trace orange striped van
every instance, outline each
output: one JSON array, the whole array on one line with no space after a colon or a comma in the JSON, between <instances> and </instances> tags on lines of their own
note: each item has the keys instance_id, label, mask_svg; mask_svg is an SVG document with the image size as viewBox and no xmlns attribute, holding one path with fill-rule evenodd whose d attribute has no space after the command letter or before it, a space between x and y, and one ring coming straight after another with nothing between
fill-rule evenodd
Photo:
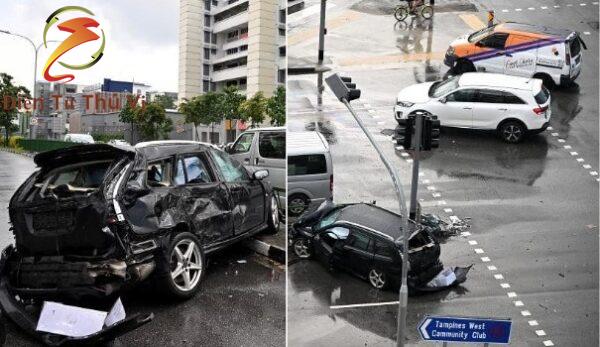
<instances>
[{"instance_id":1,"label":"orange striped van","mask_svg":"<svg viewBox=\"0 0 600 347\"><path fill-rule=\"evenodd\" d=\"M452 68L454 73L461 73L475 71L501 73L526 77L535 77L543 80L546 86L561 85L568 85L577 78L581 70L582 56L582 48L587 49L578 33L570 30L556 29L535 25L508 22L482 29L471 34L460 37L452 42L445 55L445 64Z\"/></svg>"}]
</instances>

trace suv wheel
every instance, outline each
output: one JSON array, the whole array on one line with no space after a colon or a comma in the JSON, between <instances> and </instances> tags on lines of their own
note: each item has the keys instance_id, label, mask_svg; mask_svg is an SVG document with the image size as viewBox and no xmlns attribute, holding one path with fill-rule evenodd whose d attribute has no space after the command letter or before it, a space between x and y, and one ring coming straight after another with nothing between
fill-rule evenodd
<instances>
[{"instance_id":1,"label":"suv wheel","mask_svg":"<svg viewBox=\"0 0 600 347\"><path fill-rule=\"evenodd\" d=\"M369 272L369 281L372 286L377 289L384 289L387 284L387 278L384 272L380 270L376 269L371 269Z\"/></svg>"},{"instance_id":2,"label":"suv wheel","mask_svg":"<svg viewBox=\"0 0 600 347\"><path fill-rule=\"evenodd\" d=\"M303 259L307 259L311 257L311 253L309 241L308 239L301 237L302 238L297 238L293 243L293 248L294 252L299 258Z\"/></svg>"},{"instance_id":3,"label":"suv wheel","mask_svg":"<svg viewBox=\"0 0 600 347\"><path fill-rule=\"evenodd\" d=\"M274 194L272 195L270 201L269 213L268 220L268 226L264 233L271 234L275 234L278 232L280 225L280 216L277 199Z\"/></svg>"},{"instance_id":4,"label":"suv wheel","mask_svg":"<svg viewBox=\"0 0 600 347\"><path fill-rule=\"evenodd\" d=\"M301 214L307 209L308 205L308 200L305 196L301 195L294 195L289 198L288 204L288 208L289 214L293 216L297 216Z\"/></svg>"},{"instance_id":5,"label":"suv wheel","mask_svg":"<svg viewBox=\"0 0 600 347\"><path fill-rule=\"evenodd\" d=\"M159 286L170 296L180 299L187 299L193 296L199 289L205 268L205 260L204 253L196 236L188 232L184 232L176 235L172 238L168 249L167 258L169 262L167 272L159 278Z\"/></svg>"},{"instance_id":6,"label":"suv wheel","mask_svg":"<svg viewBox=\"0 0 600 347\"><path fill-rule=\"evenodd\" d=\"M510 143L518 143L525 137L526 130L522 123L515 121L509 121L502 124L499 128L499 135L505 142Z\"/></svg>"}]
</instances>

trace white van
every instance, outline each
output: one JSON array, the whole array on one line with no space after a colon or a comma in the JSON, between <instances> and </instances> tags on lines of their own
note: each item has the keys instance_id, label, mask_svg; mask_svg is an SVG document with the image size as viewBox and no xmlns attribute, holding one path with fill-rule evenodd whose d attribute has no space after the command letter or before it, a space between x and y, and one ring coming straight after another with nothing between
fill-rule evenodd
<instances>
[{"instance_id":1,"label":"white van","mask_svg":"<svg viewBox=\"0 0 600 347\"><path fill-rule=\"evenodd\" d=\"M250 129L241 134L234 143L228 144L225 150L232 157L237 160L245 166L253 170L265 169L269 171L269 175L265 180L269 182L278 199L281 212L286 205L286 196L285 192L286 182L286 127L269 127L267 128L260 128Z\"/></svg>"},{"instance_id":2,"label":"white van","mask_svg":"<svg viewBox=\"0 0 600 347\"><path fill-rule=\"evenodd\" d=\"M70 133L65 135L63 140L66 142L72 142L86 144L94 144L95 142L92 136L88 134L87 134Z\"/></svg>"},{"instance_id":3,"label":"white van","mask_svg":"<svg viewBox=\"0 0 600 347\"><path fill-rule=\"evenodd\" d=\"M333 192L333 170L329 147L325 138L321 133L313 131L306 132L288 132L287 137L288 173L288 211L289 215L294 216L300 215L311 206L317 206L325 200L332 198Z\"/></svg>"},{"instance_id":4,"label":"white van","mask_svg":"<svg viewBox=\"0 0 600 347\"><path fill-rule=\"evenodd\" d=\"M446 53L444 62L456 73L472 72L476 71L483 72L501 73L526 77L532 77L541 79L546 87L552 87L556 85L567 85L574 81L581 72L582 60L582 51L586 46L576 31L549 28L544 26L509 22L489 27L459 38L452 42Z\"/></svg>"}]
</instances>

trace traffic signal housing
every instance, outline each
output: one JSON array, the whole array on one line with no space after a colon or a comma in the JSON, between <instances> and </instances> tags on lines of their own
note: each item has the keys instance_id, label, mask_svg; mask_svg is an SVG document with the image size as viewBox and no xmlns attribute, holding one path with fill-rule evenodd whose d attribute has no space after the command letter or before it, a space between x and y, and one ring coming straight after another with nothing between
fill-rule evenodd
<instances>
[{"instance_id":1,"label":"traffic signal housing","mask_svg":"<svg viewBox=\"0 0 600 347\"><path fill-rule=\"evenodd\" d=\"M440 122L437 117L438 116L430 116L424 117L423 121L422 144L422 149L427 151L439 147L440 133Z\"/></svg>"},{"instance_id":2,"label":"traffic signal housing","mask_svg":"<svg viewBox=\"0 0 600 347\"><path fill-rule=\"evenodd\" d=\"M405 119L398 119L398 125L395 131L395 137L397 144L403 146L405 150L409 150L413 148L412 143L412 139L414 130L415 116L410 116Z\"/></svg>"},{"instance_id":3,"label":"traffic signal housing","mask_svg":"<svg viewBox=\"0 0 600 347\"><path fill-rule=\"evenodd\" d=\"M345 100L349 102L356 99L359 99L361 95L360 89L356 89L356 84L352 82L351 77L341 77L337 74L334 74L325 79L327 84L333 92L337 98L341 101Z\"/></svg>"}]
</instances>

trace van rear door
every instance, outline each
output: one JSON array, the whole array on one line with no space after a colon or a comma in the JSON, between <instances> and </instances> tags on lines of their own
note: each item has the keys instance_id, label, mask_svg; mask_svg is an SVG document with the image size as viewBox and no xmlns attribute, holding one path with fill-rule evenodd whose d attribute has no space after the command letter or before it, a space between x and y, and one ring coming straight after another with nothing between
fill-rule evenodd
<instances>
[{"instance_id":1,"label":"van rear door","mask_svg":"<svg viewBox=\"0 0 600 347\"><path fill-rule=\"evenodd\" d=\"M569 65L569 76L573 79L580 73L582 60L582 48L586 50L586 45L576 33L571 34L566 42L566 47L567 55L569 56L566 60Z\"/></svg>"}]
</instances>

